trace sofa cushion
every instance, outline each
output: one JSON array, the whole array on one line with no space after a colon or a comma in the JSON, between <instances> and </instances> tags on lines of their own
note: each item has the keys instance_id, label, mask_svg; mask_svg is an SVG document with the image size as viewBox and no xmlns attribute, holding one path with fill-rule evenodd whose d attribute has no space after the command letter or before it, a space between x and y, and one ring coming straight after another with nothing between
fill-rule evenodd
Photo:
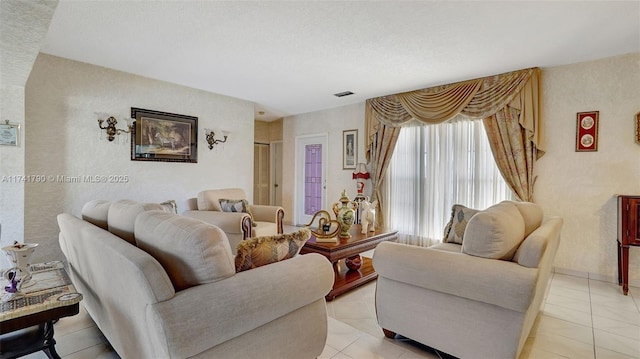
<instances>
[{"instance_id":1,"label":"sofa cushion","mask_svg":"<svg viewBox=\"0 0 640 359\"><path fill-rule=\"evenodd\" d=\"M518 209L523 218L525 227L525 232L524 237L528 236L536 229L541 225L543 218L543 213L542 209L538 204L530 202L504 201L510 203L514 204Z\"/></svg>"},{"instance_id":2,"label":"sofa cushion","mask_svg":"<svg viewBox=\"0 0 640 359\"><path fill-rule=\"evenodd\" d=\"M199 192L197 196L197 204L198 210L203 211L223 211L218 200L226 198L241 199L247 199L243 189L237 188L231 188L229 189L207 190Z\"/></svg>"},{"instance_id":3,"label":"sofa cushion","mask_svg":"<svg viewBox=\"0 0 640 359\"><path fill-rule=\"evenodd\" d=\"M311 237L311 232L306 228L295 232L271 236L256 237L243 241L238 245L235 260L236 271L240 272L291 258L297 255L305 243Z\"/></svg>"},{"instance_id":4,"label":"sofa cushion","mask_svg":"<svg viewBox=\"0 0 640 359\"><path fill-rule=\"evenodd\" d=\"M466 207L459 204L454 204L452 207L451 216L450 220L445 227L443 239L443 243L453 243L462 244L465 230L468 222L479 210Z\"/></svg>"},{"instance_id":5,"label":"sofa cushion","mask_svg":"<svg viewBox=\"0 0 640 359\"><path fill-rule=\"evenodd\" d=\"M171 213L178 214L177 202L174 200L166 200L168 201L161 202L160 205L161 205L165 208L165 212Z\"/></svg>"},{"instance_id":6,"label":"sofa cushion","mask_svg":"<svg viewBox=\"0 0 640 359\"><path fill-rule=\"evenodd\" d=\"M83 207L81 211L81 215L82 219L95 225L105 230L108 230L108 212L112 202L105 200L93 200L86 203Z\"/></svg>"},{"instance_id":7,"label":"sofa cushion","mask_svg":"<svg viewBox=\"0 0 640 359\"><path fill-rule=\"evenodd\" d=\"M524 237L524 221L520 212L514 204L506 202L502 202L479 212L473 216L467 225L465 232L464 240L462 244L462 252L470 255L487 258L510 260L513 256Z\"/></svg>"},{"instance_id":8,"label":"sofa cushion","mask_svg":"<svg viewBox=\"0 0 640 359\"><path fill-rule=\"evenodd\" d=\"M153 210L168 211L167 207L156 203L140 203L130 200L121 200L111 204L108 210L108 231L129 242L135 245L134 228L135 222L137 215L143 212Z\"/></svg>"},{"instance_id":9,"label":"sofa cushion","mask_svg":"<svg viewBox=\"0 0 640 359\"><path fill-rule=\"evenodd\" d=\"M460 244L454 243L438 243L428 247L428 248L433 249L444 251L460 253L462 247Z\"/></svg>"},{"instance_id":10,"label":"sofa cushion","mask_svg":"<svg viewBox=\"0 0 640 359\"><path fill-rule=\"evenodd\" d=\"M138 215L135 224L135 237L137 245L156 259L164 268L177 291L201 284L213 282L235 275L235 271L231 249L225 233L219 228L196 219L159 211L149 211Z\"/></svg>"}]
</instances>

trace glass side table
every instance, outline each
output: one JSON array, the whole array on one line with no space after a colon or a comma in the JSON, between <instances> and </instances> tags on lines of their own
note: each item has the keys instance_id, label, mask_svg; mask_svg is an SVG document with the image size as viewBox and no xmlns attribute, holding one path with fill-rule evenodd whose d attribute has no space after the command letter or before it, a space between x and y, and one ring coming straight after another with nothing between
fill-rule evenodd
<instances>
[{"instance_id":1,"label":"glass side table","mask_svg":"<svg viewBox=\"0 0 640 359\"><path fill-rule=\"evenodd\" d=\"M50 358L60 358L55 349L54 330L54 323L60 318L79 314L79 303L82 299L82 295L76 291L65 270L63 262L57 261L31 265L32 281L22 288L23 297L0 303L0 359L15 358L42 350Z\"/></svg>"}]
</instances>

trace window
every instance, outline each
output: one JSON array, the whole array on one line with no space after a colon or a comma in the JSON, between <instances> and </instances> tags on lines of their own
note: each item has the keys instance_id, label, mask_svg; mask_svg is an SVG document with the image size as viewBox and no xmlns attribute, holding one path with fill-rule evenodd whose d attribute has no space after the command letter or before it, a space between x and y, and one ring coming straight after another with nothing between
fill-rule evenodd
<instances>
[{"instance_id":1,"label":"window","mask_svg":"<svg viewBox=\"0 0 640 359\"><path fill-rule=\"evenodd\" d=\"M472 208L483 209L503 200L512 198L511 191L499 172L494 160L481 119L473 120L460 116L445 123L433 125L419 125L402 128L389 167L385 183L389 201L387 216L390 228L398 229L401 240L407 243L426 246L442 240L444 227L449 220L452 205L457 203Z\"/></svg>"}]
</instances>

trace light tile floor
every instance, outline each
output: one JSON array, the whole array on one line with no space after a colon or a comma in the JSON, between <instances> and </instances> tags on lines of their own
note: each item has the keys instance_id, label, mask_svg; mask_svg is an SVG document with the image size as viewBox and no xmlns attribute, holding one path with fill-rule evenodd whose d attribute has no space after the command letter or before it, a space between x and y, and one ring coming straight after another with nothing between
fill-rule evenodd
<instances>
[{"instance_id":1,"label":"light tile floor","mask_svg":"<svg viewBox=\"0 0 640 359\"><path fill-rule=\"evenodd\" d=\"M552 278L552 282L544 308L538 317L519 359L586 358L608 359L617 358L640 358L640 287L631 287L629 296L623 296L620 287L615 284L556 273ZM386 339L376 323L374 302L375 292L375 281L336 298L327 304L329 319L329 330L327 344L320 358L348 359L389 358L403 359L426 358L447 358L448 356L405 338L392 340ZM73 317L60 319L55 328L56 348L63 359L119 358L82 307L80 314ZM43 352L28 355L27 358L46 358Z\"/></svg>"}]
</instances>

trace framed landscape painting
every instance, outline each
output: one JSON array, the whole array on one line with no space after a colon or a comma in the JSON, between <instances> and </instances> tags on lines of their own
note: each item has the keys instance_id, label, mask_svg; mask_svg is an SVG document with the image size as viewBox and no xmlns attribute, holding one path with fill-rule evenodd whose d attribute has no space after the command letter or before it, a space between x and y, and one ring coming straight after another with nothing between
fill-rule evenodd
<instances>
[{"instance_id":1,"label":"framed landscape painting","mask_svg":"<svg viewBox=\"0 0 640 359\"><path fill-rule=\"evenodd\" d=\"M154 161L177 162L197 163L197 117L136 108L131 108L131 116L135 121L134 128L132 132L131 151L131 160Z\"/></svg>"}]
</instances>

